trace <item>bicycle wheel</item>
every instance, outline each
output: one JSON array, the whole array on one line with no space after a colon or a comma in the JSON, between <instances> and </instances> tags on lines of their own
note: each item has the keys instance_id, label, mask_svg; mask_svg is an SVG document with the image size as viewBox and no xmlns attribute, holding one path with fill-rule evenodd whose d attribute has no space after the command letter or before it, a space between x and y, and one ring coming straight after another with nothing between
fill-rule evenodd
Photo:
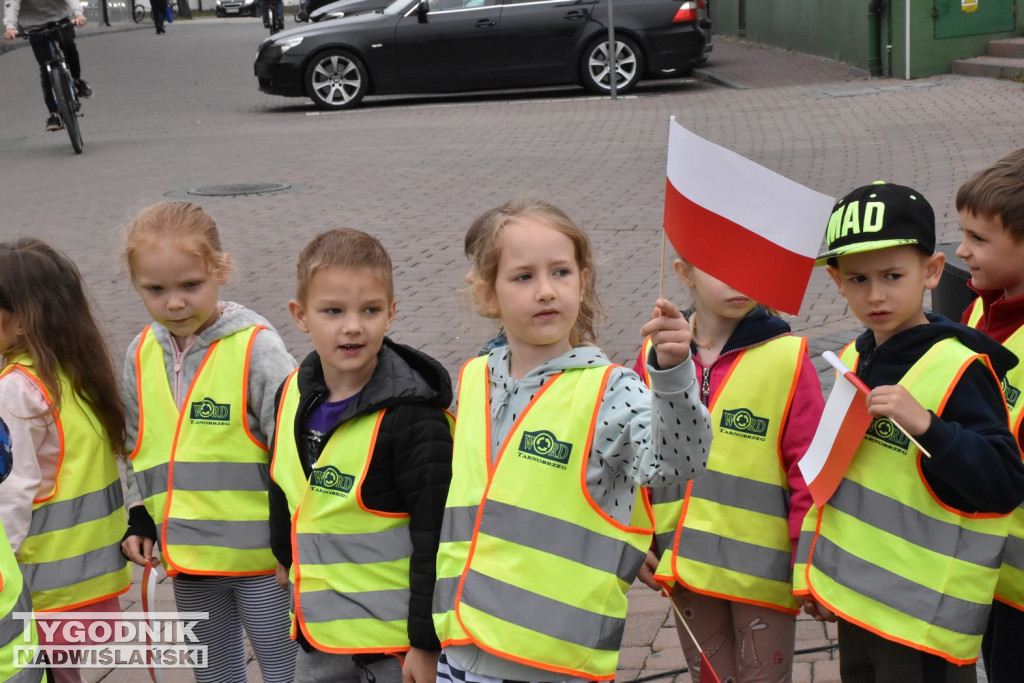
<instances>
[{"instance_id":1,"label":"bicycle wheel","mask_svg":"<svg viewBox=\"0 0 1024 683\"><path fill-rule=\"evenodd\" d=\"M141 4L133 3L132 10L132 16L134 23L139 23L144 19L146 10Z\"/></svg>"},{"instance_id":2,"label":"bicycle wheel","mask_svg":"<svg viewBox=\"0 0 1024 683\"><path fill-rule=\"evenodd\" d=\"M52 89L64 127L68 134L73 148L76 154L81 154L83 149L83 142L77 117L74 108L74 96L71 91L70 77L67 71L61 68L55 68L50 71Z\"/></svg>"}]
</instances>

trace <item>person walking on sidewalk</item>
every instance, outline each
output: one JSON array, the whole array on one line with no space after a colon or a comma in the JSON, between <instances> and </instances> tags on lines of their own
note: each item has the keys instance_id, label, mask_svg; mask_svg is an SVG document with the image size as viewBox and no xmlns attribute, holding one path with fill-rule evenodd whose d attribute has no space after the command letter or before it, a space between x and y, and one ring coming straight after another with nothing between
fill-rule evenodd
<instances>
[{"instance_id":1,"label":"person walking on sidewalk","mask_svg":"<svg viewBox=\"0 0 1024 683\"><path fill-rule=\"evenodd\" d=\"M166 32L164 27L167 17L167 9L168 7L167 0L151 0L151 12L155 27L156 34L163 34Z\"/></svg>"},{"instance_id":2,"label":"person walking on sidewalk","mask_svg":"<svg viewBox=\"0 0 1024 683\"><path fill-rule=\"evenodd\" d=\"M19 27L32 28L69 17L74 26L85 26L87 22L80 0L4 0L5 40L12 40L17 36ZM49 113L46 125L47 131L57 131L63 128L57 109L57 104L52 97L45 63L51 58L49 39L40 35L29 35L29 42L40 68L41 82L45 103ZM81 77L81 66L76 44L73 26L67 25L62 27L57 35L79 96L90 98L92 91Z\"/></svg>"}]
</instances>

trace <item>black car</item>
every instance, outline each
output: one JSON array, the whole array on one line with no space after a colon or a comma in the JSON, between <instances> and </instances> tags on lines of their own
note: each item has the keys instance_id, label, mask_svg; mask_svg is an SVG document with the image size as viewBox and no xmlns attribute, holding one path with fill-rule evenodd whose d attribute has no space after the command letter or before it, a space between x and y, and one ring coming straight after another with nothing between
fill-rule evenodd
<instances>
[{"instance_id":1,"label":"black car","mask_svg":"<svg viewBox=\"0 0 1024 683\"><path fill-rule=\"evenodd\" d=\"M610 83L606 0L395 0L381 11L325 21L279 33L262 42L254 66L260 90L270 94L310 98L321 109L342 109L356 106L366 94L431 93L580 83L595 93L608 93ZM614 0L617 92L629 92L644 75L686 69L704 59L708 45L705 0Z\"/></svg>"}]
</instances>

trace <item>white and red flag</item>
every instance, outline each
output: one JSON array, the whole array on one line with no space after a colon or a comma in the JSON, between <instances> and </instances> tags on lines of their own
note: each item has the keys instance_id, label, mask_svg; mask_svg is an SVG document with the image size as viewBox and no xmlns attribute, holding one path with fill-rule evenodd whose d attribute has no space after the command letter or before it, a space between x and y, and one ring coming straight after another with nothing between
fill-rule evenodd
<instances>
[{"instance_id":1,"label":"white and red flag","mask_svg":"<svg viewBox=\"0 0 1024 683\"><path fill-rule=\"evenodd\" d=\"M870 390L861 379L830 351L822 354L837 370L837 378L828 399L816 432L808 449L798 464L815 504L821 507L826 503L835 491L844 475L873 418L868 413L865 399Z\"/></svg>"},{"instance_id":2,"label":"white and red flag","mask_svg":"<svg viewBox=\"0 0 1024 683\"><path fill-rule=\"evenodd\" d=\"M664 226L667 236L678 253L695 266L762 304L792 314L798 313L835 200L790 180L733 152L701 138L679 125L673 116L670 124Z\"/></svg>"}]
</instances>

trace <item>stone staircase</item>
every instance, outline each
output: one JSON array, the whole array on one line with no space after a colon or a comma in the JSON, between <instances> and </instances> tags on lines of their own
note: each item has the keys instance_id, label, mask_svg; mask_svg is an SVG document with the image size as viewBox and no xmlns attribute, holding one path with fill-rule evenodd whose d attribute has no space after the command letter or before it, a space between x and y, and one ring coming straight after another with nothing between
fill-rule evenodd
<instances>
[{"instance_id":1,"label":"stone staircase","mask_svg":"<svg viewBox=\"0 0 1024 683\"><path fill-rule=\"evenodd\" d=\"M952 74L984 77L1024 82L1024 36L1014 38L989 41L987 55L972 58L952 61Z\"/></svg>"}]
</instances>

